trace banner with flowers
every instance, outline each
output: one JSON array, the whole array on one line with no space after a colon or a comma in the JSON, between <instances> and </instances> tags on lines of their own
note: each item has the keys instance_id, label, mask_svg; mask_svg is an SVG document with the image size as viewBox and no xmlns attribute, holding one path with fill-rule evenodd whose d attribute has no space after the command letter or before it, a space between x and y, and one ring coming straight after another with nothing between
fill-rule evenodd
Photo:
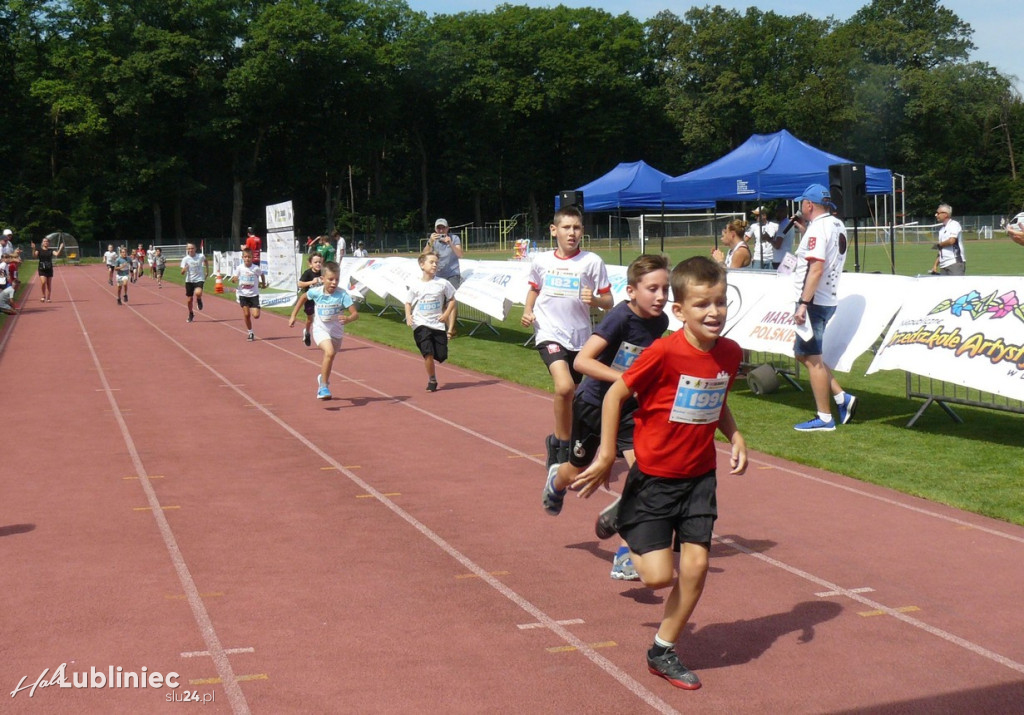
<instances>
[{"instance_id":1,"label":"banner with flowers","mask_svg":"<svg viewBox=\"0 0 1024 715\"><path fill-rule=\"evenodd\" d=\"M963 385L1013 399L1024 400L1024 311L1019 298L1024 295L1024 277L950 277L918 277L914 282L873 361L867 374L886 369L898 369L923 376Z\"/></svg>"}]
</instances>

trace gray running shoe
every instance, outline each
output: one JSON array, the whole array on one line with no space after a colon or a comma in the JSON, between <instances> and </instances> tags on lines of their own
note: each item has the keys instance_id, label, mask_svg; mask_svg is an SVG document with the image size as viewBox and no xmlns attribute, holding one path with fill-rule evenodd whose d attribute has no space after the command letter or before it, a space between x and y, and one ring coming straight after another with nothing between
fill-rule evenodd
<instances>
[{"instance_id":1,"label":"gray running shoe","mask_svg":"<svg viewBox=\"0 0 1024 715\"><path fill-rule=\"evenodd\" d=\"M557 474L559 465L555 464L549 468L548 475L543 492L542 502L545 510L550 515L557 516L561 511L565 494L564 490L560 492L554 488L554 480Z\"/></svg>"},{"instance_id":2,"label":"gray running shoe","mask_svg":"<svg viewBox=\"0 0 1024 715\"><path fill-rule=\"evenodd\" d=\"M684 666L679 660L674 650L670 650L665 655L653 658L648 654L647 659L649 672L665 679L675 687L690 690L695 690L701 688L701 683L697 675Z\"/></svg>"},{"instance_id":3,"label":"gray running shoe","mask_svg":"<svg viewBox=\"0 0 1024 715\"><path fill-rule=\"evenodd\" d=\"M618 532L618 511L621 500L621 496L610 505L600 512L595 524L595 532L598 538L603 540L609 538Z\"/></svg>"},{"instance_id":4,"label":"gray running shoe","mask_svg":"<svg viewBox=\"0 0 1024 715\"><path fill-rule=\"evenodd\" d=\"M619 556L614 557L613 564L610 574L611 578L616 580L633 581L641 580L627 552Z\"/></svg>"}]
</instances>

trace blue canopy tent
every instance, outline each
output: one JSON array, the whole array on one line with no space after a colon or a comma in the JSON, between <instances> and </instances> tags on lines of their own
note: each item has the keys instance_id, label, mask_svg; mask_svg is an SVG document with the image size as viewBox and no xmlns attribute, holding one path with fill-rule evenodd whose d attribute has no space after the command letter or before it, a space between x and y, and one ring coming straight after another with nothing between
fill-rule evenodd
<instances>
[{"instance_id":1,"label":"blue canopy tent","mask_svg":"<svg viewBox=\"0 0 1024 715\"><path fill-rule=\"evenodd\" d=\"M617 212L623 210L658 209L707 209L715 207L714 200L694 201L687 199L665 203L662 191L663 182L673 177L641 161L619 164L606 174L576 189L583 194L584 209L588 212ZM561 196L555 196L556 211L560 207ZM622 246L620 237L619 258L622 263Z\"/></svg>"},{"instance_id":2,"label":"blue canopy tent","mask_svg":"<svg viewBox=\"0 0 1024 715\"><path fill-rule=\"evenodd\" d=\"M800 194L811 184L817 183L829 187L829 165L848 164L849 160L813 147L784 130L772 134L752 136L734 151L703 167L663 182L662 191L666 203L686 201L754 201L779 198L792 199ZM889 195L894 193L892 171L865 165L866 195ZM859 270L859 253L856 221L854 224L855 270ZM890 242L894 238L890 226Z\"/></svg>"},{"instance_id":3,"label":"blue canopy tent","mask_svg":"<svg viewBox=\"0 0 1024 715\"><path fill-rule=\"evenodd\" d=\"M623 209L663 208L662 185L673 177L641 161L619 164L606 174L574 190L584 193L584 209L588 212L613 211ZM687 198L676 201L664 202L664 207L673 209L696 208L714 208L714 199L694 201ZM556 209L560 207L560 196L555 196Z\"/></svg>"},{"instance_id":4,"label":"blue canopy tent","mask_svg":"<svg viewBox=\"0 0 1024 715\"><path fill-rule=\"evenodd\" d=\"M833 164L851 163L848 159L820 150L802 141L784 129L773 134L752 136L734 151L703 167L663 182L662 191L667 206L674 202L695 201L743 201L782 198L793 199L812 183L829 186L828 167ZM866 190L867 195L889 194L893 192L892 174L890 170L865 166Z\"/></svg>"}]
</instances>

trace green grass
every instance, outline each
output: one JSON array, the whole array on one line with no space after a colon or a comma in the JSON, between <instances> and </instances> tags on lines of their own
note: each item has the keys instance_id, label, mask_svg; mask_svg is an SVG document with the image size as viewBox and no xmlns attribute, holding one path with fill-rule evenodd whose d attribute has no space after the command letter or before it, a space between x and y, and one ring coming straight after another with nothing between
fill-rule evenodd
<instances>
[{"instance_id":1,"label":"green grass","mask_svg":"<svg viewBox=\"0 0 1024 715\"><path fill-rule=\"evenodd\" d=\"M938 406L929 407L911 430L905 426L923 402L906 398L904 372L887 371L864 376L871 354L860 356L852 372L839 376L845 387L861 399L854 424L830 434L799 434L790 426L806 418L814 408L805 376L800 380L804 393L784 383L775 394L757 397L750 392L744 380L737 381L729 402L750 448L776 456L1016 524L1024 526L1024 472L1019 467L1024 419L1019 415L978 408L953 406L965 422L956 425ZM473 337L461 334L450 345L450 363L520 384L551 391L550 377L534 349L522 346L532 333L518 325L522 307L514 306L507 321L495 323L500 335L481 329ZM359 320L348 328L350 334L416 353L411 333L400 316L390 311L379 317L365 307ZM1008 241L971 241L967 248L970 274L1005 274L1008 267L1024 264L1024 249ZM908 244L897 248L897 272L910 275L927 272L935 255L928 245ZM709 250L708 241L694 241L666 246L673 262ZM861 270L883 270L889 258L873 245L861 257ZM472 252L467 258L506 259L506 253ZM597 249L607 261L618 262L618 249ZM26 283L34 269L28 261L21 270ZM745 478L773 478L753 468ZM180 282L180 276L168 271L165 280ZM379 310L384 302L371 295L371 303ZM274 310L287 315L289 310Z\"/></svg>"}]
</instances>

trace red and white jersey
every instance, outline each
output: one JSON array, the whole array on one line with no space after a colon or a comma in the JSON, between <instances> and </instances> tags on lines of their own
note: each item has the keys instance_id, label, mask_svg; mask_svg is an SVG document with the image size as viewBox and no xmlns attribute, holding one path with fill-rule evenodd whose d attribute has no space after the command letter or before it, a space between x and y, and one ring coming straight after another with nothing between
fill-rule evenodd
<instances>
[{"instance_id":1,"label":"red and white jersey","mask_svg":"<svg viewBox=\"0 0 1024 715\"><path fill-rule=\"evenodd\" d=\"M795 301L800 300L807 277L810 261L820 261L824 262L824 270L816 289L813 301L818 306L834 306L838 304L837 292L839 279L843 270L847 253L846 229L843 223L837 218L828 214L822 214L811 221L804 233L796 252L797 264L793 273L794 279Z\"/></svg>"},{"instance_id":2,"label":"red and white jersey","mask_svg":"<svg viewBox=\"0 0 1024 715\"><path fill-rule=\"evenodd\" d=\"M554 342L573 352L579 351L591 334L590 306L581 301L581 293L584 288L589 288L595 297L611 292L611 285L603 259L589 251L580 251L570 258L560 258L554 250L535 255L527 278L531 288L539 293L534 306L535 341L538 345L544 342Z\"/></svg>"}]
</instances>

